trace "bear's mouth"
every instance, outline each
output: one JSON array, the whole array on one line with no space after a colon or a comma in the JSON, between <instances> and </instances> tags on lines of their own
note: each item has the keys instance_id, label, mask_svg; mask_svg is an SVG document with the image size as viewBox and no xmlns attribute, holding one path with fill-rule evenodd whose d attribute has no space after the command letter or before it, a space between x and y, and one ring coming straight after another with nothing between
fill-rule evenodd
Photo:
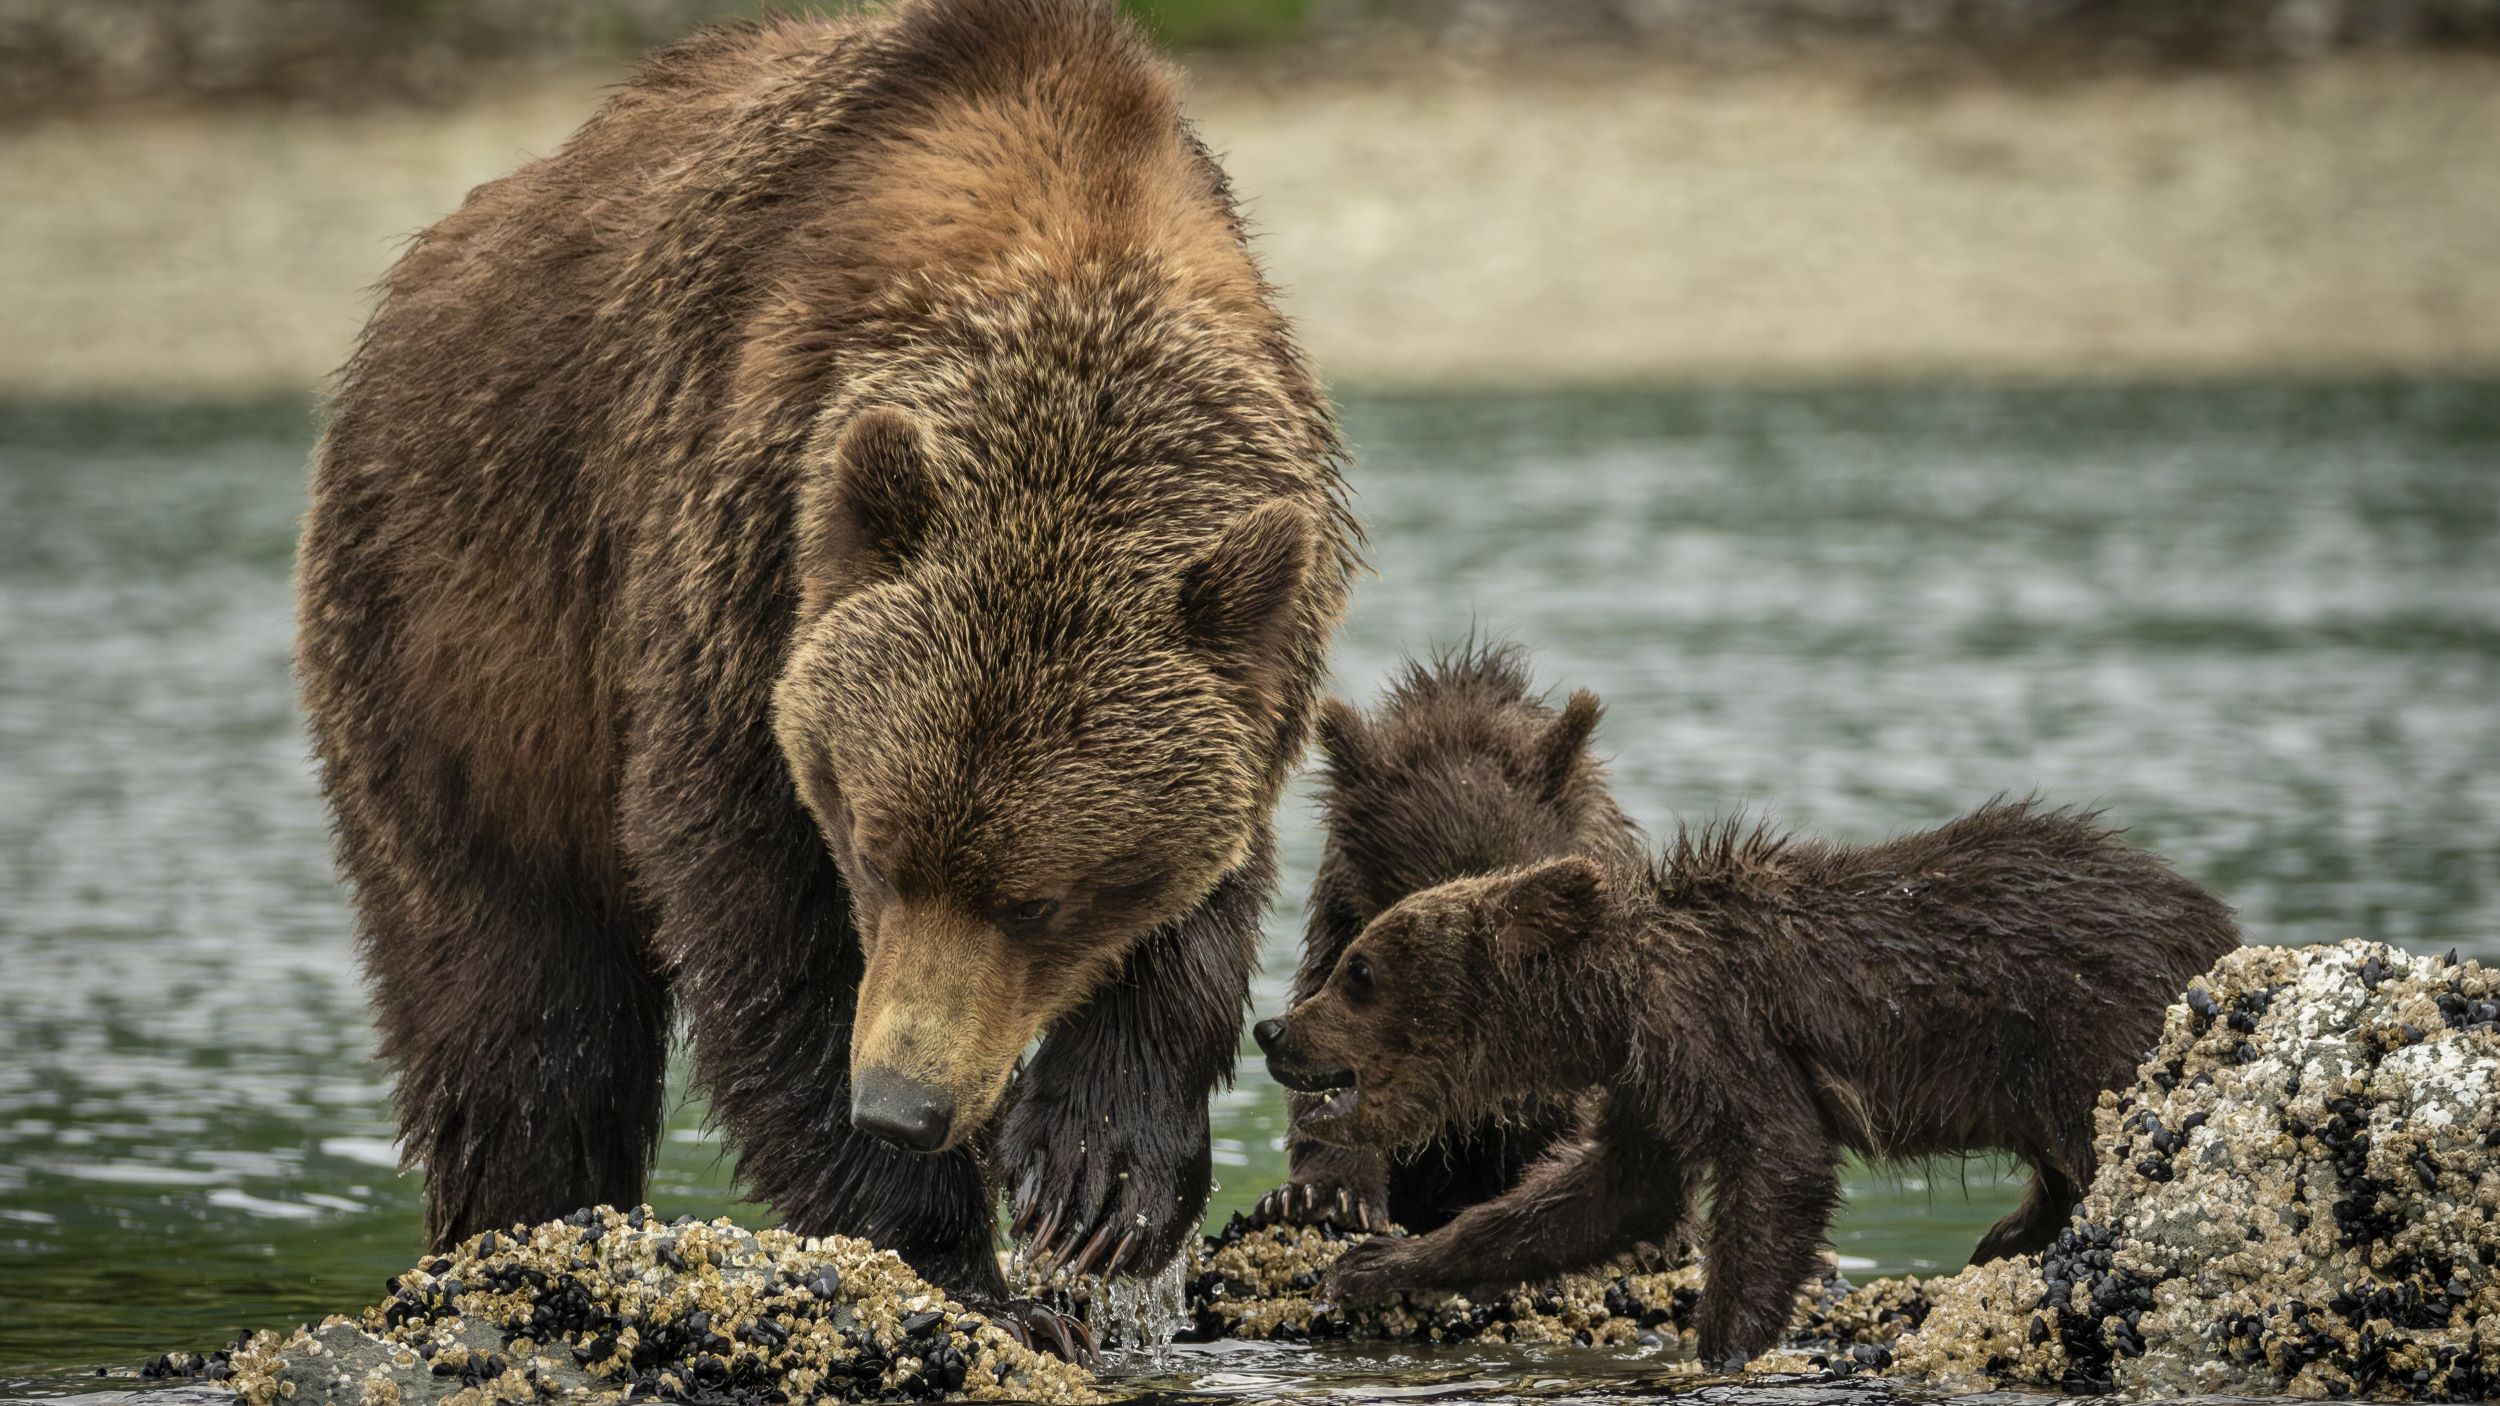
<instances>
[{"instance_id":1,"label":"bear's mouth","mask_svg":"<svg viewBox=\"0 0 2500 1406\"><path fill-rule=\"evenodd\" d=\"M1324 1091L1325 1095L1321 1102L1311 1109L1308 1116L1314 1119L1331 1120L1343 1118L1352 1114L1358 1104L1360 1096L1359 1088L1348 1082L1344 1086Z\"/></svg>"},{"instance_id":2,"label":"bear's mouth","mask_svg":"<svg viewBox=\"0 0 2500 1406\"><path fill-rule=\"evenodd\" d=\"M1271 1076L1287 1089L1302 1093L1352 1092L1357 1078L1350 1068L1326 1068L1301 1064L1291 1060L1271 1056L1268 1062Z\"/></svg>"}]
</instances>

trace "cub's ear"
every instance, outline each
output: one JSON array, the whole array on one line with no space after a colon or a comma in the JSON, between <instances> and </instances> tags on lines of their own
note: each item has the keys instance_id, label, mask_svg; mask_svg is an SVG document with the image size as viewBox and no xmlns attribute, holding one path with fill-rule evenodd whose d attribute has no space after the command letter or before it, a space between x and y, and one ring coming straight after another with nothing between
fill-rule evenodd
<instances>
[{"instance_id":1,"label":"cub's ear","mask_svg":"<svg viewBox=\"0 0 2500 1406\"><path fill-rule=\"evenodd\" d=\"M1607 891L1605 877L1596 864L1580 856L1548 861L1518 873L1494 896L1497 949L1507 956L1557 950L1577 941L1596 929L1602 920Z\"/></svg>"},{"instance_id":2,"label":"cub's ear","mask_svg":"<svg viewBox=\"0 0 2500 1406\"><path fill-rule=\"evenodd\" d=\"M830 471L818 473L803 486L800 497L796 564L803 616L810 619L843 597L897 575L919 545L930 516L932 483L925 442L915 421L898 409L878 408L861 412L846 426L836 446Z\"/></svg>"},{"instance_id":3,"label":"cub's ear","mask_svg":"<svg viewBox=\"0 0 2500 1406\"><path fill-rule=\"evenodd\" d=\"M1369 722L1355 707L1335 695L1328 695L1321 700L1315 720L1315 731L1319 748L1333 774L1340 778L1350 777L1371 768L1376 756L1375 741Z\"/></svg>"},{"instance_id":4,"label":"cub's ear","mask_svg":"<svg viewBox=\"0 0 2500 1406\"><path fill-rule=\"evenodd\" d=\"M1572 692L1559 716L1538 741L1536 780L1549 800L1559 798L1568 785L1602 714L1603 706L1594 694L1585 689Z\"/></svg>"},{"instance_id":5,"label":"cub's ear","mask_svg":"<svg viewBox=\"0 0 2500 1406\"><path fill-rule=\"evenodd\" d=\"M1279 500L1263 504L1227 527L1205 551L1182 571L1177 606L1186 639L1214 661L1219 672L1239 682L1249 682L1281 662L1311 565L1318 537L1309 514L1295 503Z\"/></svg>"}]
</instances>

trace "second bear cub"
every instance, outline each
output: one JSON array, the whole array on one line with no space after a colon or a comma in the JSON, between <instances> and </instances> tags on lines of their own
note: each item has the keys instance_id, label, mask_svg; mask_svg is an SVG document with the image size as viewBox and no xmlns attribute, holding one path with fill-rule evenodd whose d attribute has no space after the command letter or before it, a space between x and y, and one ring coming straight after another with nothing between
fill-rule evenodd
<instances>
[{"instance_id":1,"label":"second bear cub","mask_svg":"<svg viewBox=\"0 0 2500 1406\"><path fill-rule=\"evenodd\" d=\"M1580 856L1429 889L1382 913L1342 955L1326 985L1256 1033L1279 1083L1328 1098L1301 1119L1306 1134L1349 1145L1402 1146L1572 1086L1604 1091L1593 1139L1560 1145L1507 1194L1422 1237L1368 1239L1339 1261L1325 1291L1343 1302L1369 1301L1401 1289L1465 1290L1588 1269L1672 1228L1709 1177L1700 1352L1713 1365L1741 1364L1776 1341L1837 1205L1843 1151L1881 1159L2007 1149L2035 1170L2029 1197L1982 1241L1978 1259L2035 1250L2054 1237L2093 1171L2092 1114L2100 1090L2126 1082L2181 989L2239 941L2228 907L2083 813L2026 803L1993 803L1940 828L1868 847L1833 846L1730 825L1686 835L1646 869L1607 868Z\"/></svg>"},{"instance_id":2,"label":"second bear cub","mask_svg":"<svg viewBox=\"0 0 2500 1406\"><path fill-rule=\"evenodd\" d=\"M1590 740L1602 709L1593 693L1575 692L1559 710L1538 698L1520 647L1473 642L1407 668L1369 715L1333 697L1322 704L1317 731L1325 761L1318 791L1327 840L1309 905L1304 951L1291 988L1297 1000L1318 990L1368 922L1406 896L1462 877L1479 877L1573 854L1637 864L1647 851L1647 840L1617 805ZM1298 1121L1314 1098L1289 1098L1289 1182L1257 1203L1250 1220L1382 1229L1392 1222L1418 1232L1437 1228L1466 1207L1504 1192L1556 1141L1573 1135L1579 1116L1574 1091L1562 1090L1549 1104L1478 1126L1452 1125L1421 1144L1393 1151L1337 1147L1303 1136Z\"/></svg>"}]
</instances>

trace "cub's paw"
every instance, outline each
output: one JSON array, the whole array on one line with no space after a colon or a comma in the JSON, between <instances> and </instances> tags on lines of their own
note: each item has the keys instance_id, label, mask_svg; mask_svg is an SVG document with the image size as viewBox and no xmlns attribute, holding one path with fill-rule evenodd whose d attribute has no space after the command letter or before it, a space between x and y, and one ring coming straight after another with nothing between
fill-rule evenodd
<instances>
[{"instance_id":1,"label":"cub's paw","mask_svg":"<svg viewBox=\"0 0 2500 1406\"><path fill-rule=\"evenodd\" d=\"M1244 1217L1253 1229L1280 1225L1326 1227L1369 1233L1388 1230L1390 1223L1385 1202L1332 1182L1289 1183L1264 1194Z\"/></svg>"},{"instance_id":2,"label":"cub's paw","mask_svg":"<svg viewBox=\"0 0 2500 1406\"><path fill-rule=\"evenodd\" d=\"M1352 1245L1333 1265L1321 1282L1318 1296L1340 1306L1379 1303L1392 1297L1410 1282L1411 1241L1380 1235Z\"/></svg>"}]
</instances>

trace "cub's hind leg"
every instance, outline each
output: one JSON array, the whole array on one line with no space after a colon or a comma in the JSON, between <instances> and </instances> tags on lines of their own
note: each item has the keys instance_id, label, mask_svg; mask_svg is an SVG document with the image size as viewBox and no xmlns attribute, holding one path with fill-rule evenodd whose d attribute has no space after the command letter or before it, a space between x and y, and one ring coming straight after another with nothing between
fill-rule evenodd
<instances>
[{"instance_id":1,"label":"cub's hind leg","mask_svg":"<svg viewBox=\"0 0 2500 1406\"><path fill-rule=\"evenodd\" d=\"M2095 1159L2091 1110L2097 1101L2098 1088L2078 1088L2029 1136L2011 1141L2012 1149L2032 1167L2033 1175L2022 1202L1983 1236L1973 1253L1971 1264L2038 1252L2048 1247L2067 1225L2094 1173Z\"/></svg>"},{"instance_id":2,"label":"cub's hind leg","mask_svg":"<svg viewBox=\"0 0 2500 1406\"><path fill-rule=\"evenodd\" d=\"M2082 1188L2054 1163L2041 1159L2032 1161L2033 1173L2022 1201L1981 1238L1969 1262L1975 1265L1998 1259L2039 1253L2054 1242L2059 1232L2068 1225L2073 1209L2082 1197Z\"/></svg>"}]
</instances>

